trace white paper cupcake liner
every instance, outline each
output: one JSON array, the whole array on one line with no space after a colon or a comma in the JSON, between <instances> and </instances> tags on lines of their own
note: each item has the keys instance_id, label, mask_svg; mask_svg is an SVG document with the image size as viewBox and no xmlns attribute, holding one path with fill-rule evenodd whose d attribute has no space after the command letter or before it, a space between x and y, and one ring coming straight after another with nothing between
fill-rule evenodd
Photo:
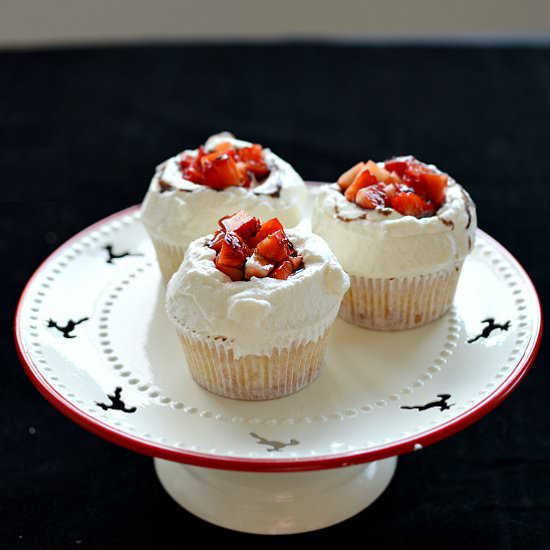
<instances>
[{"instance_id":1,"label":"white paper cupcake liner","mask_svg":"<svg viewBox=\"0 0 550 550\"><path fill-rule=\"evenodd\" d=\"M183 260L188 243L183 246L174 245L156 237L150 235L156 254L159 266L165 283L168 283L173 274L177 271L180 265Z\"/></svg>"},{"instance_id":2,"label":"white paper cupcake liner","mask_svg":"<svg viewBox=\"0 0 550 550\"><path fill-rule=\"evenodd\" d=\"M216 394L235 399L250 400L267 400L282 397L296 392L310 384L316 379L322 366L328 331L315 341L294 343L288 348L275 348L269 356L261 355L246 355L236 358L229 343L223 338L204 337L190 331L177 330L192 377L202 387Z\"/></svg>"},{"instance_id":3,"label":"white paper cupcake liner","mask_svg":"<svg viewBox=\"0 0 550 550\"><path fill-rule=\"evenodd\" d=\"M350 279L351 285L342 302L339 314L346 321L368 329L391 331L403 330L421 326L436 320L447 312L452 305L463 262L458 262L448 269L434 273L412 277L378 279L374 279L351 275Z\"/></svg>"}]
</instances>

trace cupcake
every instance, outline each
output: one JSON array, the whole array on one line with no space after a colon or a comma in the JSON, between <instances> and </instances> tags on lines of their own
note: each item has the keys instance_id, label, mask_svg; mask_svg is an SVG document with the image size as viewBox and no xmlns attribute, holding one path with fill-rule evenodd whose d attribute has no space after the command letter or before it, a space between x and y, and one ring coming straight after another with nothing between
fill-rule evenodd
<instances>
[{"instance_id":1,"label":"cupcake","mask_svg":"<svg viewBox=\"0 0 550 550\"><path fill-rule=\"evenodd\" d=\"M327 334L337 315L342 298L349 286L349 279L324 241L319 237L302 229L284 230L280 220L273 218L261 224L258 219L242 211L232 216L222 218L215 233L195 240L188 247L183 262L168 284L166 296L166 310L177 331L192 376L199 385L210 391L223 396L246 400L264 400L277 398L296 392L309 384L317 377L322 364Z\"/></svg>"},{"instance_id":2,"label":"cupcake","mask_svg":"<svg viewBox=\"0 0 550 550\"><path fill-rule=\"evenodd\" d=\"M342 303L340 314L346 321L366 328L382 330L401 330L420 326L433 321L445 314L451 307L464 259L474 246L476 227L476 208L467 192L455 181L433 165L427 165L409 156L396 158L380 163L371 161L359 163L340 176L337 183L323 186L316 197L312 219L312 230L325 239L350 277L351 285Z\"/></svg>"},{"instance_id":3,"label":"cupcake","mask_svg":"<svg viewBox=\"0 0 550 550\"><path fill-rule=\"evenodd\" d=\"M221 133L211 137L196 150L187 150L169 159L158 166L142 205L141 218L152 240L163 276L166 282L180 265L187 247L191 241L208 233L223 214L245 209L253 215L266 218L277 217L285 224L292 227L301 220L303 204L307 195L305 184L292 166L266 148L259 145L237 139L229 133Z\"/></svg>"}]
</instances>

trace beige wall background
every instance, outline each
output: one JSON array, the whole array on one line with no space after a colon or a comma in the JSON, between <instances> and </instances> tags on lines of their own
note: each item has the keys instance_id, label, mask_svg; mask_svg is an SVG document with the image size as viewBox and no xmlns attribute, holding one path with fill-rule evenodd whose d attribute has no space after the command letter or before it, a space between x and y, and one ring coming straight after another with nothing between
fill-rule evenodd
<instances>
[{"instance_id":1,"label":"beige wall background","mask_svg":"<svg viewBox=\"0 0 550 550\"><path fill-rule=\"evenodd\" d=\"M490 36L506 37L531 36L550 36L550 0L342 0L338 1L316 0L229 0L225 1L201 0L0 0L0 46L19 46L98 42L126 42L140 40L205 39L276 39L292 37L331 38L384 38Z\"/></svg>"}]
</instances>

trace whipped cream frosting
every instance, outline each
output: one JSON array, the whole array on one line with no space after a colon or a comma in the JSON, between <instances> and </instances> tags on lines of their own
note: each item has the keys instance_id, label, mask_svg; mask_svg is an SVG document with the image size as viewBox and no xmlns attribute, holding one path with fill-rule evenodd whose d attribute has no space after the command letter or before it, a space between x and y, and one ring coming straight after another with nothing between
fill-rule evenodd
<instances>
[{"instance_id":1,"label":"whipped cream frosting","mask_svg":"<svg viewBox=\"0 0 550 550\"><path fill-rule=\"evenodd\" d=\"M293 343L315 341L325 332L335 319L343 296L349 287L349 279L328 246L320 237L298 228L285 231L299 253L303 255L304 268L285 280L252 277L249 281L233 281L214 266L215 251L207 247L211 235L194 240L188 247L183 263L168 284L166 296L166 310L169 317L180 332L193 331L204 337L224 337L236 357L247 355L269 355L273 349L290 347Z\"/></svg>"},{"instance_id":2,"label":"whipped cream frosting","mask_svg":"<svg viewBox=\"0 0 550 550\"><path fill-rule=\"evenodd\" d=\"M404 215L390 208L364 209L352 202L348 201L340 190L338 184L328 184L321 187L317 195L312 216L312 230L326 240L348 274L370 278L406 277L430 273L446 269L463 260L474 245L477 223L475 206L469 195L457 182L449 178L445 201L434 216L422 218ZM429 165L433 169L439 171L434 165Z\"/></svg>"},{"instance_id":3,"label":"whipped cream frosting","mask_svg":"<svg viewBox=\"0 0 550 550\"><path fill-rule=\"evenodd\" d=\"M277 216L284 225L291 227L299 223L302 216L302 207L307 195L307 190L302 179L290 164L281 159L268 148L264 148L264 157L271 173L264 182L252 188L230 187L220 191L184 179L179 166L179 155L174 156L158 166L141 208L141 218L149 233L154 237L176 246L187 246L190 241L208 233L216 224L220 217L244 210L250 214L265 220ZM250 142L237 139L228 133L221 133L210 137L205 144L205 150L212 151L218 143L226 141L233 143L237 148L251 146ZM188 150L184 152L194 156L197 150Z\"/></svg>"}]
</instances>

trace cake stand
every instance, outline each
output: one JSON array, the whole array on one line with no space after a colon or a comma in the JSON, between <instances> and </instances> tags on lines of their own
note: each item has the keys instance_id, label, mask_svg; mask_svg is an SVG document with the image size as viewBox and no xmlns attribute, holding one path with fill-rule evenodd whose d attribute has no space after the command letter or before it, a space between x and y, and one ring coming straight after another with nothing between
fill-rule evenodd
<instances>
[{"instance_id":1,"label":"cake stand","mask_svg":"<svg viewBox=\"0 0 550 550\"><path fill-rule=\"evenodd\" d=\"M154 457L155 469L164 488L183 507L205 520L228 528L255 533L294 533L318 529L343 520L361 511L381 494L392 478L398 455L419 450L472 424L500 404L525 376L536 355L542 332L540 304L533 284L517 261L491 237L479 230L475 247L466 261L452 311L429 326L397 333L370 332L337 320L330 335L325 364L316 382L292 396L265 402L243 402L213 395L193 383L175 333L163 311L164 290L153 249L141 224L138 206L117 213L87 228L56 250L35 272L22 293L15 317L15 342L28 377L47 400L79 425L114 443Z\"/></svg>"}]
</instances>

